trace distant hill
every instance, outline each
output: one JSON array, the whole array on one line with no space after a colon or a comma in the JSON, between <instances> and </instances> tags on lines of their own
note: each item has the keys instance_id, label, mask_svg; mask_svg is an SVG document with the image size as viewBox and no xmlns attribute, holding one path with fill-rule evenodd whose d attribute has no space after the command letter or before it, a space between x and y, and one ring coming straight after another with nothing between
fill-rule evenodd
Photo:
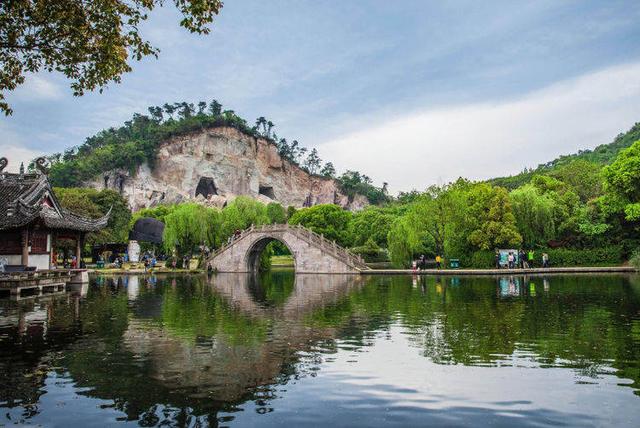
<instances>
[{"instance_id":1,"label":"distant hill","mask_svg":"<svg viewBox=\"0 0 640 428\"><path fill-rule=\"evenodd\" d=\"M601 165L605 165L613 161L620 151L632 145L635 141L640 140L640 122L638 122L629 131L620 134L616 136L613 142L606 144L599 145L594 150L581 150L577 153L568 155L563 155L551 161L544 164L540 164L537 168L526 170L516 175L505 177L501 177L488 180L491 184L504 187L508 189L514 189L530 181L533 176L537 174L550 174L564 166L576 160L584 160Z\"/></svg>"}]
</instances>

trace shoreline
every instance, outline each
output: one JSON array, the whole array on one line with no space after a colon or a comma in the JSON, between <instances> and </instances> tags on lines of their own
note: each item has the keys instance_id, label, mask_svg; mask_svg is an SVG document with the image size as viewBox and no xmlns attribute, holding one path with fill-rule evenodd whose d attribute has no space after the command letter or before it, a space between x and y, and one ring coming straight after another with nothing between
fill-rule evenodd
<instances>
[{"instance_id":1,"label":"shoreline","mask_svg":"<svg viewBox=\"0 0 640 428\"><path fill-rule=\"evenodd\" d=\"M417 270L409 269L373 269L365 271L361 271L361 275L396 275L400 274L409 275L423 275L438 276L442 275L459 276L469 275L478 276L499 276L552 274L581 273L637 273L639 270L631 266L604 266L600 267L561 267L539 268L515 269L434 269Z\"/></svg>"},{"instance_id":2,"label":"shoreline","mask_svg":"<svg viewBox=\"0 0 640 428\"><path fill-rule=\"evenodd\" d=\"M603 266L599 267L562 267L540 268L514 269L428 269L422 270L402 269L379 269L363 270L353 275L414 275L437 276L502 276L525 275L564 274L617 273L638 273L639 270L631 266ZM204 270L188 270L180 269L172 270L158 269L146 272L142 269L96 269L88 268L87 272L91 274L114 275L179 274L195 274L199 275L208 273ZM319 275L336 275L334 274L325 274L319 273Z\"/></svg>"}]
</instances>

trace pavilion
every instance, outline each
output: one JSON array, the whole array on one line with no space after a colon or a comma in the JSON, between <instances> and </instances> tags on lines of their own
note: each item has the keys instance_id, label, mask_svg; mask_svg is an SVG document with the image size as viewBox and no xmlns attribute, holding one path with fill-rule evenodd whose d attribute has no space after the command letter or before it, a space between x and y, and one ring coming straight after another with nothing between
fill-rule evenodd
<instances>
[{"instance_id":1,"label":"pavilion","mask_svg":"<svg viewBox=\"0 0 640 428\"><path fill-rule=\"evenodd\" d=\"M4 265L16 265L23 270L47 270L55 267L55 250L57 241L63 239L75 240L75 253L77 260L81 261L81 252L86 234L106 227L111 212L98 219L92 219L80 216L62 207L59 203L48 180L44 157L37 159L35 165L37 173L25 173L23 164L18 174L3 172L8 162L6 158L0 158L0 263L4 263L0 270L4 270Z\"/></svg>"}]
</instances>

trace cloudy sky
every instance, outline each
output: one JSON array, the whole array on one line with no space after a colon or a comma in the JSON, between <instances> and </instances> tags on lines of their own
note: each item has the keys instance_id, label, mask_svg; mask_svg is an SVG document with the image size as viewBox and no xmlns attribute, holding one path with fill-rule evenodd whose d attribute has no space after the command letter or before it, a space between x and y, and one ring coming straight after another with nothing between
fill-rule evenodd
<instances>
[{"instance_id":1,"label":"cloudy sky","mask_svg":"<svg viewBox=\"0 0 640 428\"><path fill-rule=\"evenodd\" d=\"M146 112L147 106L179 101L217 100L250 121L262 115L275 122L277 134L318 149L323 159L333 161L339 171L356 168L372 177L377 184L387 181L393 191L419 189L463 176L475 179L511 174L561 155L605 143L640 119L640 3L636 1L433 1L293 1L227 0L210 36L192 36L177 25L179 18L170 4L152 14L142 33L162 50L159 58L134 64L134 71L103 92L74 98L64 78L46 73L30 76L26 84L7 97L15 110L13 116L0 118L0 154L9 157L11 164L82 143L85 138L106 127L117 126L137 112Z\"/></svg>"}]
</instances>

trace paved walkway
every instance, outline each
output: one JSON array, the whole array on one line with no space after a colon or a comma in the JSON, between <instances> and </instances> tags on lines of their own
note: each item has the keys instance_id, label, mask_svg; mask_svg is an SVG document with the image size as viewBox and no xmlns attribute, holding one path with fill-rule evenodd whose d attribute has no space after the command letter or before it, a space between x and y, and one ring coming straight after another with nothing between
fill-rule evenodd
<instances>
[{"instance_id":1,"label":"paved walkway","mask_svg":"<svg viewBox=\"0 0 640 428\"><path fill-rule=\"evenodd\" d=\"M401 269L373 269L362 272L362 274L371 275L389 275L400 274L423 275L498 275L553 274L576 273L634 273L639 271L632 266L614 266L612 267L568 267L546 268L512 269L430 269L423 270Z\"/></svg>"}]
</instances>

